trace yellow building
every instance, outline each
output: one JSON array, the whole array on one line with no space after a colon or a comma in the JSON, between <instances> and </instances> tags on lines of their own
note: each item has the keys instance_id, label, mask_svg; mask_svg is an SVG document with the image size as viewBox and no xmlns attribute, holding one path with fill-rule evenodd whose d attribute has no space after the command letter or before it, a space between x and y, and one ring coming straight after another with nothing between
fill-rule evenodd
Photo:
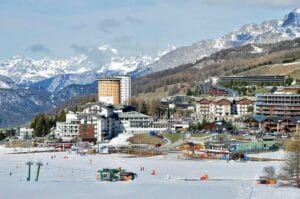
<instances>
[{"instance_id":1,"label":"yellow building","mask_svg":"<svg viewBox=\"0 0 300 199\"><path fill-rule=\"evenodd\" d=\"M106 77L98 80L98 101L103 102L107 104L110 104L117 105L121 103L120 91L121 87L121 82L119 78L107 77Z\"/></svg>"}]
</instances>

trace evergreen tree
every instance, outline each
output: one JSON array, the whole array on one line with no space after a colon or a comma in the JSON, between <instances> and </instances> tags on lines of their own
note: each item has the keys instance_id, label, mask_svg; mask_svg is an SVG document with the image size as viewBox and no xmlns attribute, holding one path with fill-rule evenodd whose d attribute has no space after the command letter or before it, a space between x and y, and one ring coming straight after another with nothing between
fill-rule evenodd
<instances>
[{"instance_id":1,"label":"evergreen tree","mask_svg":"<svg viewBox=\"0 0 300 199\"><path fill-rule=\"evenodd\" d=\"M148 114L149 109L148 106L144 100L142 103L142 106L141 113L146 114Z\"/></svg>"},{"instance_id":2,"label":"evergreen tree","mask_svg":"<svg viewBox=\"0 0 300 199\"><path fill-rule=\"evenodd\" d=\"M61 122L65 122L66 120L66 113L64 109L62 109L58 117L58 121Z\"/></svg>"},{"instance_id":3,"label":"evergreen tree","mask_svg":"<svg viewBox=\"0 0 300 199\"><path fill-rule=\"evenodd\" d=\"M188 96L192 96L193 94L193 92L189 89L188 88L187 95Z\"/></svg>"},{"instance_id":4,"label":"evergreen tree","mask_svg":"<svg viewBox=\"0 0 300 199\"><path fill-rule=\"evenodd\" d=\"M6 137L4 133L0 132L0 141L4 140Z\"/></svg>"},{"instance_id":5,"label":"evergreen tree","mask_svg":"<svg viewBox=\"0 0 300 199\"><path fill-rule=\"evenodd\" d=\"M56 122L55 118L49 117L44 114L38 114L34 119L31 124L30 127L34 129L34 135L38 137L41 137L47 135L50 131L50 129L54 126Z\"/></svg>"}]
</instances>

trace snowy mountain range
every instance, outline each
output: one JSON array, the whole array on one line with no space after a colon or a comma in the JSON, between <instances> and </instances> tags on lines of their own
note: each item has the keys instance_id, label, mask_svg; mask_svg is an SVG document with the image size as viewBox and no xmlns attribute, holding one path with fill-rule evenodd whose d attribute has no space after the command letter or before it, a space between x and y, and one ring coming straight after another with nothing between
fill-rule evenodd
<instances>
[{"instance_id":1,"label":"snowy mountain range","mask_svg":"<svg viewBox=\"0 0 300 199\"><path fill-rule=\"evenodd\" d=\"M260 24L249 24L245 25L240 28L229 33L219 38L214 39L202 40L193 44L190 46L181 47L168 53L160 58L159 60L147 67L150 69L146 74L175 67L181 65L189 63L194 63L198 60L202 58L220 50L239 46L251 43L257 44L266 43L272 43L285 40L290 40L295 38L300 37L300 8L294 10L279 20L274 20L266 21Z\"/></svg>"},{"instance_id":2,"label":"snowy mountain range","mask_svg":"<svg viewBox=\"0 0 300 199\"><path fill-rule=\"evenodd\" d=\"M248 24L221 37L216 39L203 40L188 46L177 48L169 46L155 57L144 55L125 57L121 56L117 50L107 45L103 45L86 49L77 56L65 59L58 59L46 58L38 60L26 57L17 56L4 60L0 61L0 111L0 127L7 126L30 120L37 112L48 110L54 107L76 95L86 94L96 92L96 87L95 80L99 77L104 75L123 74L130 74L134 77L138 77L184 64L193 63L220 50L240 46L251 43L253 43L251 53L261 53L265 50L254 44L272 43L284 40L290 40L300 36L300 9L295 9L280 20L276 20L266 21L260 24Z\"/></svg>"},{"instance_id":3,"label":"snowy mountain range","mask_svg":"<svg viewBox=\"0 0 300 199\"><path fill-rule=\"evenodd\" d=\"M82 54L76 57L72 57L68 59L54 59L46 58L38 60L35 60L31 58L16 56L6 60L0 61L0 74L6 76L10 78L17 84L22 84L29 85L33 83L57 76L57 75L70 74L88 74L92 72L100 74L104 74L116 71L119 73L124 74L135 70L143 67L150 64L152 60L152 58L148 56L138 56L126 58L124 57L119 57L119 56L116 50L107 45L98 47L98 53L99 57L97 59L101 58L106 59L108 58L108 62L104 63L103 65L99 65L99 62L92 57L87 56Z\"/></svg>"},{"instance_id":4,"label":"snowy mountain range","mask_svg":"<svg viewBox=\"0 0 300 199\"><path fill-rule=\"evenodd\" d=\"M294 10L279 20L274 20L266 21L260 24L248 24L221 37L216 39L203 40L188 46L177 48L170 46L156 57L144 55L125 57L120 56L117 50L108 45L104 45L94 48L90 48L83 54L66 59L53 59L47 58L36 60L27 57L15 56L9 59L0 61L0 74L8 77L13 80L16 84L22 84L29 85L37 82L47 80L54 83L47 88L48 92L63 88L72 84L82 84L94 82L97 76L111 74L124 74L129 73L135 76L140 76L166 69L189 63L193 63L202 58L222 49L230 48L252 43L272 43L280 41L293 39L300 36L300 8ZM54 86L59 84L61 86ZM97 73L94 75L90 74Z\"/></svg>"}]
</instances>

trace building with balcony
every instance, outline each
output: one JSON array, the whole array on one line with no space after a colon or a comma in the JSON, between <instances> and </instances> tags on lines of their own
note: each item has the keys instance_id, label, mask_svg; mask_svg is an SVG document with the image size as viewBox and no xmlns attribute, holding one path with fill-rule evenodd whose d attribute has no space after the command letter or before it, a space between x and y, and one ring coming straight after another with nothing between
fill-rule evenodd
<instances>
[{"instance_id":1,"label":"building with balcony","mask_svg":"<svg viewBox=\"0 0 300 199\"><path fill-rule=\"evenodd\" d=\"M100 78L98 81L98 101L108 104L116 105L121 104L128 104L129 100L131 97L131 77L128 75L122 75L124 76L106 77Z\"/></svg>"},{"instance_id":2,"label":"building with balcony","mask_svg":"<svg viewBox=\"0 0 300 199\"><path fill-rule=\"evenodd\" d=\"M299 117L300 115L300 95L298 94L257 94L256 96L255 111L256 115L272 116L293 117Z\"/></svg>"},{"instance_id":3,"label":"building with balcony","mask_svg":"<svg viewBox=\"0 0 300 199\"><path fill-rule=\"evenodd\" d=\"M275 94L256 94L255 110L255 114L253 117L249 117L246 121L250 127L257 127L262 130L267 131L282 133L292 133L296 132L297 126L300 121L300 94L282 93Z\"/></svg>"},{"instance_id":4,"label":"building with balcony","mask_svg":"<svg viewBox=\"0 0 300 199\"><path fill-rule=\"evenodd\" d=\"M266 75L264 76L227 76L221 77L220 82L225 83L227 83L239 81L245 82L249 84L257 84L274 85L278 85L284 84L286 79L287 79L287 76L277 75Z\"/></svg>"},{"instance_id":5,"label":"building with balcony","mask_svg":"<svg viewBox=\"0 0 300 199\"><path fill-rule=\"evenodd\" d=\"M198 118L202 119L206 119L210 121L219 120L225 120L234 119L234 117L239 117L251 114L252 110L250 108L251 106L252 108L254 103L252 99L244 98L210 98L206 97L208 98L202 98L196 101L196 114Z\"/></svg>"},{"instance_id":6,"label":"building with balcony","mask_svg":"<svg viewBox=\"0 0 300 199\"><path fill-rule=\"evenodd\" d=\"M121 83L119 78L109 77L105 77L98 80L98 100L101 102L108 104L117 105L121 103Z\"/></svg>"}]
</instances>

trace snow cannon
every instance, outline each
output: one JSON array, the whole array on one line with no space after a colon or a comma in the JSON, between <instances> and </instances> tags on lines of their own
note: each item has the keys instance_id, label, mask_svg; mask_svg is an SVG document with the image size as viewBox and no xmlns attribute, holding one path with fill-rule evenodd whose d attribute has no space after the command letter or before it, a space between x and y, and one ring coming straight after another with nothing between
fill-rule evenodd
<instances>
[{"instance_id":1,"label":"snow cannon","mask_svg":"<svg viewBox=\"0 0 300 199\"><path fill-rule=\"evenodd\" d=\"M207 180L208 180L208 174L204 174L204 175L200 177L200 180L204 180L202 181Z\"/></svg>"}]
</instances>

